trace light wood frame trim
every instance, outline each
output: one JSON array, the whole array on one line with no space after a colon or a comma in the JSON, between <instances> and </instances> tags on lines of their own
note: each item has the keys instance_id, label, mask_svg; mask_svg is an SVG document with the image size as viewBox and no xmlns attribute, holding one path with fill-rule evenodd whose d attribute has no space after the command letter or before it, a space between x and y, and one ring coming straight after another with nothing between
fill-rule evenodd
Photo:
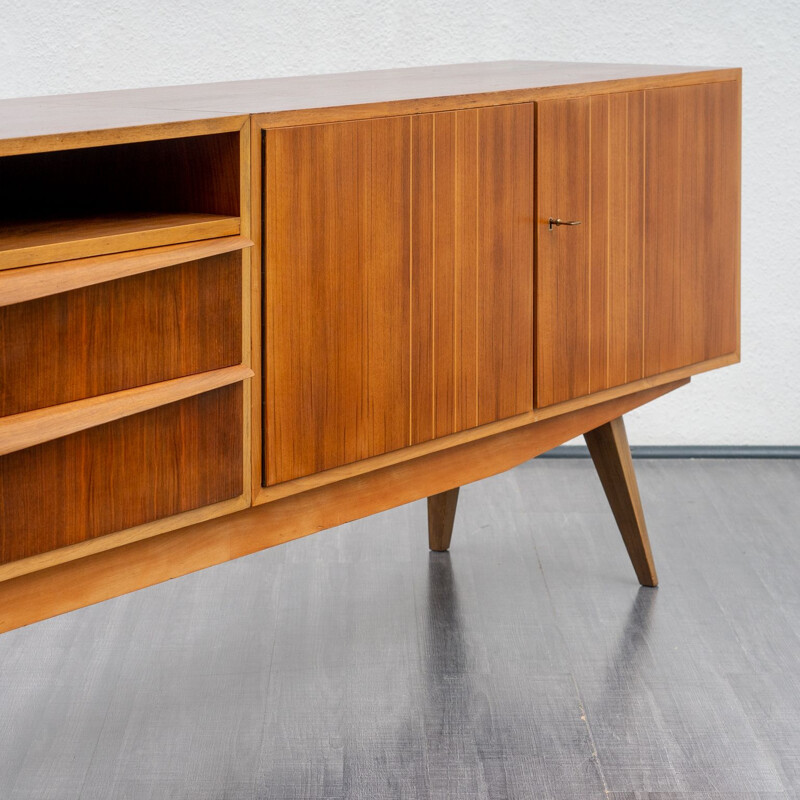
<instances>
[{"instance_id":1,"label":"light wood frame trim","mask_svg":"<svg viewBox=\"0 0 800 800\"><path fill-rule=\"evenodd\" d=\"M20 268L0 272L0 306L7 306L139 274L242 249L252 247L253 242L244 236L239 235L144 249Z\"/></svg>"},{"instance_id":2,"label":"light wood frame trim","mask_svg":"<svg viewBox=\"0 0 800 800\"><path fill-rule=\"evenodd\" d=\"M241 219L233 216L209 215L216 218L187 222L178 222L163 227L145 228L131 232L102 234L92 238L78 238L74 240L40 244L0 251L0 270L18 269L54 263L52 259L75 260L105 255L117 255L143 248L147 249L179 243L239 235L241 231Z\"/></svg>"},{"instance_id":3,"label":"light wood frame trim","mask_svg":"<svg viewBox=\"0 0 800 800\"><path fill-rule=\"evenodd\" d=\"M81 542L0 565L0 583L18 576L28 574L126 545L178 529L210 520L247 508L251 505L243 494L233 498L193 509Z\"/></svg>"},{"instance_id":4,"label":"light wood frame trim","mask_svg":"<svg viewBox=\"0 0 800 800\"><path fill-rule=\"evenodd\" d=\"M233 366L71 402L52 407L25 412L0 418L0 456L62 437L125 417L245 380L253 375L252 369L243 364Z\"/></svg>"},{"instance_id":5,"label":"light wood frame trim","mask_svg":"<svg viewBox=\"0 0 800 800\"><path fill-rule=\"evenodd\" d=\"M241 322L242 364L248 368L250 376L254 376L253 363L255 351L251 331L251 315L254 302L253 289L253 264L254 251L252 234L251 179L251 122L249 116L243 120L239 130L239 165L241 232L250 244L242 250L241 260L242 280L242 305ZM251 505L253 494L251 481L252 469L252 461L253 421L252 417L254 381L246 379L243 383L242 402L243 447L242 474L243 497L247 508Z\"/></svg>"},{"instance_id":6,"label":"light wood frame trim","mask_svg":"<svg viewBox=\"0 0 800 800\"><path fill-rule=\"evenodd\" d=\"M208 118L177 122L162 123L103 129L98 129L0 140L0 157L7 156L75 149L204 135L239 131L244 124L249 124L249 114L219 112L212 114L208 112ZM76 103L75 108L80 107L81 103Z\"/></svg>"},{"instance_id":7,"label":"light wood frame trim","mask_svg":"<svg viewBox=\"0 0 800 800\"><path fill-rule=\"evenodd\" d=\"M497 434L482 440L467 442L443 452L430 453L415 460L360 475L332 485L188 527L118 546L133 529L31 558L51 558L49 569L27 569L29 558L5 566L0 583L0 633L217 564L494 475L508 469L688 383L683 379ZM111 542L109 548L101 552L78 548L96 548L103 538Z\"/></svg>"},{"instance_id":8,"label":"light wood frame trim","mask_svg":"<svg viewBox=\"0 0 800 800\"><path fill-rule=\"evenodd\" d=\"M251 487L251 496L254 500L262 489L263 464L262 460L263 434L263 365L262 318L264 297L262 276L263 270L263 172L264 166L263 131L252 117L250 123L250 193L248 222L250 226L249 235L255 245L249 250L251 299L250 310L250 344L253 357L250 365L255 375L251 382L251 404L250 475L247 481Z\"/></svg>"}]
</instances>

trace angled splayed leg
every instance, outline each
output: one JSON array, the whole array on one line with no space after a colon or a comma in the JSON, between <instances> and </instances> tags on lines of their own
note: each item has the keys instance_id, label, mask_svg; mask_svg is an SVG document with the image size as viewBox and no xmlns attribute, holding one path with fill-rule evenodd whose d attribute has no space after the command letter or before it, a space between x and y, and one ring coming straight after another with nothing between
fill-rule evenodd
<instances>
[{"instance_id":1,"label":"angled splayed leg","mask_svg":"<svg viewBox=\"0 0 800 800\"><path fill-rule=\"evenodd\" d=\"M642 585L653 587L658 583L628 441L622 416L583 434L639 581Z\"/></svg>"}]
</instances>

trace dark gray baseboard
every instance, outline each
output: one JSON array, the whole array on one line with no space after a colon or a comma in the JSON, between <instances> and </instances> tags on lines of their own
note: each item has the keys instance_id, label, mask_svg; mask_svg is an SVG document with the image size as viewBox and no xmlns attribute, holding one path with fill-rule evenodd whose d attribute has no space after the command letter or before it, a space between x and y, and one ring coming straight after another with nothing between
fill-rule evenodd
<instances>
[{"instance_id":1,"label":"dark gray baseboard","mask_svg":"<svg viewBox=\"0 0 800 800\"><path fill-rule=\"evenodd\" d=\"M800 446L742 446L738 445L706 446L642 446L631 446L633 458L658 459L794 459L800 458ZM560 446L543 454L538 458L589 458L588 449L584 446Z\"/></svg>"}]
</instances>

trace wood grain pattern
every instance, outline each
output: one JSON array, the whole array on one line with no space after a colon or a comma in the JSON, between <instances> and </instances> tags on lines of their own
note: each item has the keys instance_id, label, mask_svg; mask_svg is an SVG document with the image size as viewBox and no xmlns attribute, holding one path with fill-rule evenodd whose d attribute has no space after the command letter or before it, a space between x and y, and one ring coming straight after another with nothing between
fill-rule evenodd
<instances>
[{"instance_id":1,"label":"wood grain pattern","mask_svg":"<svg viewBox=\"0 0 800 800\"><path fill-rule=\"evenodd\" d=\"M6 100L0 101L0 154L58 149L144 138L161 138L241 124L243 114L272 114L270 124L288 125L373 117L388 114L407 114L511 103L659 85L682 85L737 77L739 70L702 67L598 64L555 62L505 61L270 79ZM204 119L233 115L231 120Z\"/></svg>"},{"instance_id":2,"label":"wood grain pattern","mask_svg":"<svg viewBox=\"0 0 800 800\"><path fill-rule=\"evenodd\" d=\"M140 212L86 218L40 221L36 220L3 225L0 231L0 270L11 269L55 261L62 261L143 248L155 247L210 238L235 235L240 232L240 218L205 214L165 214Z\"/></svg>"},{"instance_id":3,"label":"wood grain pattern","mask_svg":"<svg viewBox=\"0 0 800 800\"><path fill-rule=\"evenodd\" d=\"M537 104L537 185L536 350L536 405L540 407L590 393L587 334L591 295L587 258L590 239L589 210L590 156L590 99L549 101ZM549 218L578 221L580 225L549 228Z\"/></svg>"},{"instance_id":4,"label":"wood grain pattern","mask_svg":"<svg viewBox=\"0 0 800 800\"><path fill-rule=\"evenodd\" d=\"M654 587L659 584L653 558L623 418L619 417L583 434L638 579L642 586Z\"/></svg>"},{"instance_id":5,"label":"wood grain pattern","mask_svg":"<svg viewBox=\"0 0 800 800\"><path fill-rule=\"evenodd\" d=\"M10 415L226 367L242 362L242 262L240 253L233 252L9 306L0 307L0 416Z\"/></svg>"},{"instance_id":6,"label":"wood grain pattern","mask_svg":"<svg viewBox=\"0 0 800 800\"><path fill-rule=\"evenodd\" d=\"M727 83L620 93L537 103L537 353L536 402L539 408L737 352L738 256L738 83ZM581 226L548 228L549 217L581 221Z\"/></svg>"},{"instance_id":7,"label":"wood grain pattern","mask_svg":"<svg viewBox=\"0 0 800 800\"><path fill-rule=\"evenodd\" d=\"M242 386L238 383L0 457L0 563L5 563L230 498L242 493Z\"/></svg>"},{"instance_id":8,"label":"wood grain pattern","mask_svg":"<svg viewBox=\"0 0 800 800\"><path fill-rule=\"evenodd\" d=\"M571 100L549 101L538 106L538 278L537 355L540 368L537 377L537 406L542 407L641 379L642 373L644 122L644 96L642 92L623 92ZM581 226L548 228L549 217L581 221Z\"/></svg>"},{"instance_id":9,"label":"wood grain pattern","mask_svg":"<svg viewBox=\"0 0 800 800\"><path fill-rule=\"evenodd\" d=\"M533 409L533 238L534 216L533 156L534 150L533 108L529 103L479 111L479 184L478 219L479 255L476 300L478 304L478 425ZM461 359L469 356L462 351Z\"/></svg>"},{"instance_id":10,"label":"wood grain pattern","mask_svg":"<svg viewBox=\"0 0 800 800\"><path fill-rule=\"evenodd\" d=\"M735 355L728 355L642 379L576 399L566 401L492 423L469 429L360 461L268 487L259 486L252 503L260 504L340 481L372 470L379 469L460 444L492 436L499 433L610 400L687 378L697 374L737 363L740 359Z\"/></svg>"},{"instance_id":11,"label":"wood grain pattern","mask_svg":"<svg viewBox=\"0 0 800 800\"><path fill-rule=\"evenodd\" d=\"M0 418L0 454L14 452L83 430L221 387L245 380L253 375L252 370L243 364L216 370L81 400Z\"/></svg>"},{"instance_id":12,"label":"wood grain pattern","mask_svg":"<svg viewBox=\"0 0 800 800\"><path fill-rule=\"evenodd\" d=\"M459 486L444 492L428 497L427 502L429 545L431 550L439 552L447 551L450 545L457 506Z\"/></svg>"},{"instance_id":13,"label":"wood grain pattern","mask_svg":"<svg viewBox=\"0 0 800 800\"><path fill-rule=\"evenodd\" d=\"M287 129L270 133L266 139L266 205L265 364L267 481L273 483L401 447L408 443L409 361L408 279L410 235L405 219L408 212L410 125L406 117L374 122Z\"/></svg>"},{"instance_id":14,"label":"wood grain pattern","mask_svg":"<svg viewBox=\"0 0 800 800\"><path fill-rule=\"evenodd\" d=\"M647 90L645 101L647 178L646 183L644 332L644 370L647 375L738 351L739 237L740 194L740 95L737 81L674 89Z\"/></svg>"},{"instance_id":15,"label":"wood grain pattern","mask_svg":"<svg viewBox=\"0 0 800 800\"><path fill-rule=\"evenodd\" d=\"M269 547L492 475L507 469L687 383L683 380L615 399L491 437L338 483L203 523L0 582L0 632L11 629Z\"/></svg>"},{"instance_id":16,"label":"wood grain pattern","mask_svg":"<svg viewBox=\"0 0 800 800\"><path fill-rule=\"evenodd\" d=\"M533 107L524 105L270 131L266 134L266 306L267 484L279 483L532 409Z\"/></svg>"},{"instance_id":17,"label":"wood grain pattern","mask_svg":"<svg viewBox=\"0 0 800 800\"><path fill-rule=\"evenodd\" d=\"M83 259L76 259L0 272L0 306L11 305L139 274L209 257L252 247L254 243L243 236L228 236L209 240L171 245Z\"/></svg>"}]
</instances>

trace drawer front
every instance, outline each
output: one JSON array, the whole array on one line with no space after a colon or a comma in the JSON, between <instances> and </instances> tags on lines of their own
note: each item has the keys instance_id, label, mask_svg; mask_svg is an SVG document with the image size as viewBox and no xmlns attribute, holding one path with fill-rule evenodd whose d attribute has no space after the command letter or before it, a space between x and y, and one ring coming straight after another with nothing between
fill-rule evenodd
<instances>
[{"instance_id":1,"label":"drawer front","mask_svg":"<svg viewBox=\"0 0 800 800\"><path fill-rule=\"evenodd\" d=\"M105 283L0 308L0 417L237 364L241 361L242 263L241 252L231 252Z\"/></svg>"},{"instance_id":2,"label":"drawer front","mask_svg":"<svg viewBox=\"0 0 800 800\"><path fill-rule=\"evenodd\" d=\"M243 415L242 385L238 383L0 457L0 563L6 563L235 497L243 493Z\"/></svg>"}]
</instances>

